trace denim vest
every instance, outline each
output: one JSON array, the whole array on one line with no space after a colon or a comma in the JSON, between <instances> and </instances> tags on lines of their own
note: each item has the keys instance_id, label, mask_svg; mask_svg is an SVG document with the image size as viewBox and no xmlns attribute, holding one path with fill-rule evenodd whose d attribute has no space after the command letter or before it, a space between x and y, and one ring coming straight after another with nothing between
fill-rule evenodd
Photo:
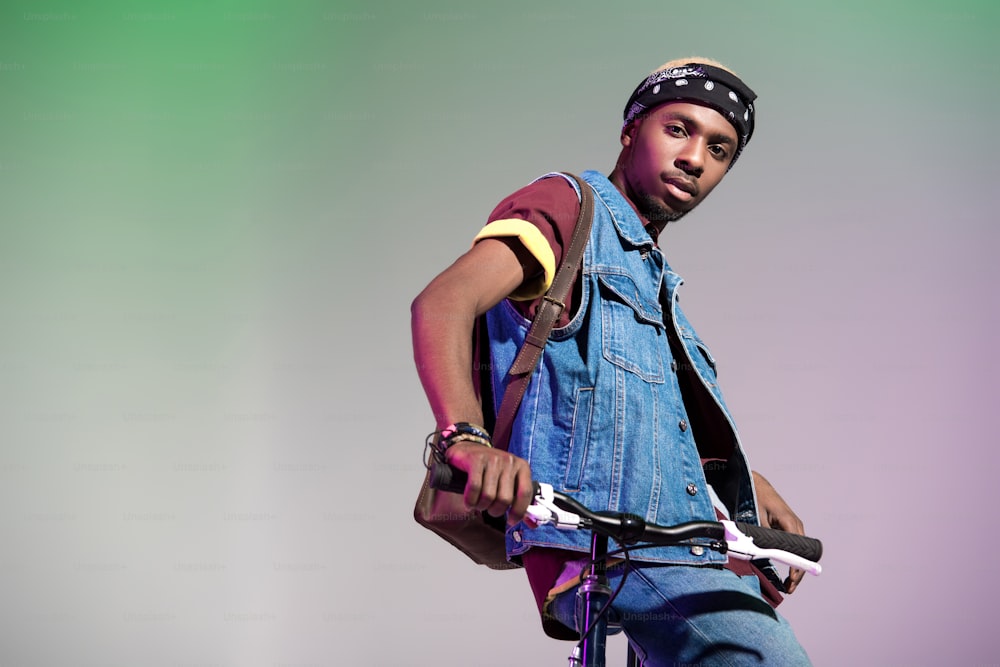
<instances>
[{"instance_id":1,"label":"denim vest","mask_svg":"<svg viewBox=\"0 0 1000 667\"><path fill-rule=\"evenodd\" d=\"M509 451L529 461L534 478L572 496L592 509L635 513L651 523L668 524L716 518L701 458L714 458L713 488L734 520L757 523L752 478L732 420L716 383L715 362L677 305L677 289L683 280L671 270L632 208L606 176L591 170L582 175L595 192L593 227L583 260L579 305L569 324L552 332L522 402L513 429ZM494 395L498 402L509 379L506 374L531 324L505 299L487 313ZM507 531L508 554L515 557L534 545L588 552L591 538L588 531L563 531L547 525L533 530L522 522ZM635 552L634 558L647 561L701 565L724 562L726 557L708 549L687 546L644 549ZM712 425L698 437L682 397L678 373L692 371L703 412L707 403L709 415L695 422ZM711 453L701 441L712 430ZM671 350L671 336L679 353L676 359Z\"/></svg>"}]
</instances>

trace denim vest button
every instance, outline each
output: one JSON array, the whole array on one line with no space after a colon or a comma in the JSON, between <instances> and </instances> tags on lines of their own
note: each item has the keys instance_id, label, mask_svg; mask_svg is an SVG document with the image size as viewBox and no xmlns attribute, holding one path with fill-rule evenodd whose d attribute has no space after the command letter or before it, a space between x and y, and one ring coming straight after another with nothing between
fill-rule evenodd
<instances>
[{"instance_id":1,"label":"denim vest button","mask_svg":"<svg viewBox=\"0 0 1000 667\"><path fill-rule=\"evenodd\" d=\"M695 483L689 483L686 487L686 491L689 495L693 496L697 494L697 487Z\"/></svg>"},{"instance_id":2,"label":"denim vest button","mask_svg":"<svg viewBox=\"0 0 1000 667\"><path fill-rule=\"evenodd\" d=\"M678 368L678 365L676 360L672 360L671 364L671 368L672 372L676 373Z\"/></svg>"},{"instance_id":3,"label":"denim vest button","mask_svg":"<svg viewBox=\"0 0 1000 667\"><path fill-rule=\"evenodd\" d=\"M704 547L699 545L691 546L690 552L692 555L699 556L703 555L705 551Z\"/></svg>"},{"instance_id":4,"label":"denim vest button","mask_svg":"<svg viewBox=\"0 0 1000 667\"><path fill-rule=\"evenodd\" d=\"M520 531L513 531L511 535L513 540L519 544L522 540L522 536Z\"/></svg>"},{"instance_id":5,"label":"denim vest button","mask_svg":"<svg viewBox=\"0 0 1000 667\"><path fill-rule=\"evenodd\" d=\"M679 423L679 427L682 432L685 432L687 429L687 424L685 420L681 420Z\"/></svg>"}]
</instances>

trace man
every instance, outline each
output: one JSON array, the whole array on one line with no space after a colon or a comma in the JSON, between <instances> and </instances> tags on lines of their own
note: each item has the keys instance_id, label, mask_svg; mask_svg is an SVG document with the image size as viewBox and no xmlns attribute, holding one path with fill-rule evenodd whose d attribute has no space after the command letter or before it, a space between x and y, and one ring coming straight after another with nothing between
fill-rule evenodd
<instances>
[{"instance_id":1,"label":"man","mask_svg":"<svg viewBox=\"0 0 1000 667\"><path fill-rule=\"evenodd\" d=\"M473 320L487 312L494 395L502 395L507 371L526 333L540 296L548 289L579 213L579 193L572 179L550 174L507 197L496 207L471 249L432 281L413 303L413 339L418 372L436 419L446 460L469 474L464 500L471 507L508 517L508 554L521 557L545 621L576 626L574 594L590 543L587 534L530 527L521 521L530 502L532 477L573 495L591 509L632 512L661 525L727 516L803 534L802 523L762 475L751 473L716 381L714 360L676 303L680 278L668 267L656 242L665 225L691 211L721 182L754 132L754 94L736 75L715 61L683 58L664 65L641 82L625 106L620 155L609 177L590 171L582 175L596 197L593 227L571 302L553 331L520 408L507 453L490 447L470 368ZM762 600L781 600L770 580L725 562L725 557L699 547L659 547L634 553L635 566L613 608L644 665L684 663L797 665L809 662L786 622ZM783 586L793 592L803 574L792 570ZM613 588L620 579L622 567L611 574Z\"/></svg>"}]
</instances>

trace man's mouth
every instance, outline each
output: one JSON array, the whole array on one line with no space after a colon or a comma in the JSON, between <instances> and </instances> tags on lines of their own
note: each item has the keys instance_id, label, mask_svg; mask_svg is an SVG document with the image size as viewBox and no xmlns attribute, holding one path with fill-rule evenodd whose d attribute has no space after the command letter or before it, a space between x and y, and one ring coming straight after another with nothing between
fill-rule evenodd
<instances>
[{"instance_id":1,"label":"man's mouth","mask_svg":"<svg viewBox=\"0 0 1000 667\"><path fill-rule=\"evenodd\" d=\"M666 180L667 189L672 196L681 201L689 201L697 196L698 190L697 185L692 182L682 178L673 177Z\"/></svg>"}]
</instances>

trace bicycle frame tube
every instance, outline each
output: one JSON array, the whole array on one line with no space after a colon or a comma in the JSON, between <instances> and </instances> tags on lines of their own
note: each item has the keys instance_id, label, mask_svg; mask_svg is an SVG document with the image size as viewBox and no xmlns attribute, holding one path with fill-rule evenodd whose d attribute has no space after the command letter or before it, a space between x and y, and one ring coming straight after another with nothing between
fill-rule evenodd
<instances>
[{"instance_id":1,"label":"bicycle frame tube","mask_svg":"<svg viewBox=\"0 0 1000 667\"><path fill-rule=\"evenodd\" d=\"M605 667L608 615L600 613L610 599L611 591L606 572L606 562L608 541L607 537L594 532L591 541L591 569L577 591L577 602L578 616L583 619L582 638L579 647L579 655L575 651L570 663L571 667Z\"/></svg>"}]
</instances>

